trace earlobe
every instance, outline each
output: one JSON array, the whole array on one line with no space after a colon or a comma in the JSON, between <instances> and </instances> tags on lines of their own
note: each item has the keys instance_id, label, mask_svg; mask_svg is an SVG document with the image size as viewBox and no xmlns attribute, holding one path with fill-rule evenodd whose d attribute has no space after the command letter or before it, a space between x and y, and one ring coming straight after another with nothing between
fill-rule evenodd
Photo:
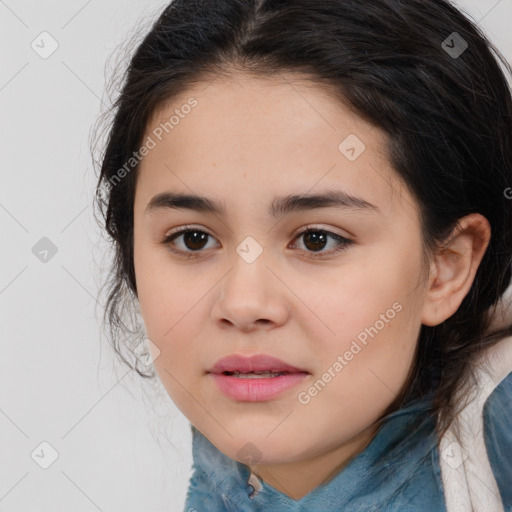
<instances>
[{"instance_id":1,"label":"earlobe","mask_svg":"<svg viewBox=\"0 0 512 512\"><path fill-rule=\"evenodd\" d=\"M429 326L435 326L452 316L457 310L470 289L480 263L488 246L491 233L490 225L486 218L479 214L470 214L460 219L458 224L441 248L437 251L431 264L431 269L422 314L422 324Z\"/></svg>"}]
</instances>

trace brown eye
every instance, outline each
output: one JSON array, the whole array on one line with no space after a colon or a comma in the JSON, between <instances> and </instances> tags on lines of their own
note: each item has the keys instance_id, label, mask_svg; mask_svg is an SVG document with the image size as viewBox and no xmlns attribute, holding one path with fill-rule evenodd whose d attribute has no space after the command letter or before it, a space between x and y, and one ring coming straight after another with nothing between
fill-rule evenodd
<instances>
[{"instance_id":1,"label":"brown eye","mask_svg":"<svg viewBox=\"0 0 512 512\"><path fill-rule=\"evenodd\" d=\"M206 248L210 238L214 239L211 234L196 228L186 227L183 229L173 233L165 237L161 242L163 244L169 247L170 250L186 257L191 257L200 256L203 251L202 250ZM197 255L193 254L197 251Z\"/></svg>"},{"instance_id":2,"label":"brown eye","mask_svg":"<svg viewBox=\"0 0 512 512\"><path fill-rule=\"evenodd\" d=\"M195 231L188 231L184 232L183 237L183 242L185 246L189 249L194 250L198 250L203 249L206 243L209 236L206 232L199 231L193 230Z\"/></svg>"},{"instance_id":3,"label":"brown eye","mask_svg":"<svg viewBox=\"0 0 512 512\"><path fill-rule=\"evenodd\" d=\"M314 251L320 250L324 248L328 240L328 236L326 236L325 232L317 231L309 231L304 234L304 242L306 247L311 250Z\"/></svg>"},{"instance_id":4,"label":"brown eye","mask_svg":"<svg viewBox=\"0 0 512 512\"><path fill-rule=\"evenodd\" d=\"M354 242L351 240L326 230L311 228L307 228L296 236L296 240L303 239L303 243L305 247L306 252L310 253L314 257L322 257L325 255L333 254L345 249L348 246ZM336 242L333 249L321 252L329 243L330 238Z\"/></svg>"}]
</instances>

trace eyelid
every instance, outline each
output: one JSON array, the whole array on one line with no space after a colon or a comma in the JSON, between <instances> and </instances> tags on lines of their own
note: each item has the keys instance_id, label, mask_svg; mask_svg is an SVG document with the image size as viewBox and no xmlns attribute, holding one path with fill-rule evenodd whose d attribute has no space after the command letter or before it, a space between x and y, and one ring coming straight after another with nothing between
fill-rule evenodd
<instances>
[{"instance_id":1,"label":"eyelid","mask_svg":"<svg viewBox=\"0 0 512 512\"><path fill-rule=\"evenodd\" d=\"M309 224L298 229L291 235L294 239L305 232L312 230L324 231L328 233L333 234L342 238L350 239L351 235L345 235L341 234L331 231L331 228L322 227L321 225L313 224ZM184 231L191 230L195 229L206 233L214 238L216 238L209 231L202 226L196 225L185 225L166 231L163 237L164 240L168 238L174 234L180 233Z\"/></svg>"},{"instance_id":2,"label":"eyelid","mask_svg":"<svg viewBox=\"0 0 512 512\"><path fill-rule=\"evenodd\" d=\"M322 231L345 239L350 240L352 236L350 235L346 235L338 233L327 227L323 227L322 225L314 224L310 224L299 228L292 236L294 240L300 235L308 231Z\"/></svg>"},{"instance_id":3,"label":"eyelid","mask_svg":"<svg viewBox=\"0 0 512 512\"><path fill-rule=\"evenodd\" d=\"M215 238L209 231L202 226L196 225L183 225L166 231L163 237L163 241L164 240L168 238L174 234L181 233L190 230L196 230L207 233L209 235Z\"/></svg>"}]
</instances>

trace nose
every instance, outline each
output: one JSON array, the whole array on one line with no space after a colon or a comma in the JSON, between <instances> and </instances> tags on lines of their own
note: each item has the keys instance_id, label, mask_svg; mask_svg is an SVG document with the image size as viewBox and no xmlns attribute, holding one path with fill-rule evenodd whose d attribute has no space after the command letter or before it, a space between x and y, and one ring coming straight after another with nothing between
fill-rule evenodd
<instances>
[{"instance_id":1,"label":"nose","mask_svg":"<svg viewBox=\"0 0 512 512\"><path fill-rule=\"evenodd\" d=\"M289 301L290 294L286 286L278 276L279 272L269 267L263 252L255 261L249 263L239 256L235 255L232 268L219 284L217 297L212 310L213 319L221 329L237 329L244 332L249 332L262 328L271 329L284 324L288 319L291 308Z\"/></svg>"}]
</instances>

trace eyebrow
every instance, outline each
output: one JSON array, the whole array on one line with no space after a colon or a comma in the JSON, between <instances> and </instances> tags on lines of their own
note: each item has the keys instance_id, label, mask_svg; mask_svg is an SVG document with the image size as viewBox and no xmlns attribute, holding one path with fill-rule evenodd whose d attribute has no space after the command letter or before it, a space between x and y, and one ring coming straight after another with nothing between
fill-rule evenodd
<instances>
[{"instance_id":1,"label":"eyebrow","mask_svg":"<svg viewBox=\"0 0 512 512\"><path fill-rule=\"evenodd\" d=\"M324 192L313 194L296 194L275 198L269 208L270 216L277 218L292 212L334 207L346 209L369 211L381 213L379 207L361 198L349 194L341 190L328 190ZM203 213L209 213L226 218L227 210L224 203L215 199L191 194L184 194L169 192L165 192L154 196L147 205L145 209L146 213L167 209L183 209L192 210Z\"/></svg>"}]
</instances>

